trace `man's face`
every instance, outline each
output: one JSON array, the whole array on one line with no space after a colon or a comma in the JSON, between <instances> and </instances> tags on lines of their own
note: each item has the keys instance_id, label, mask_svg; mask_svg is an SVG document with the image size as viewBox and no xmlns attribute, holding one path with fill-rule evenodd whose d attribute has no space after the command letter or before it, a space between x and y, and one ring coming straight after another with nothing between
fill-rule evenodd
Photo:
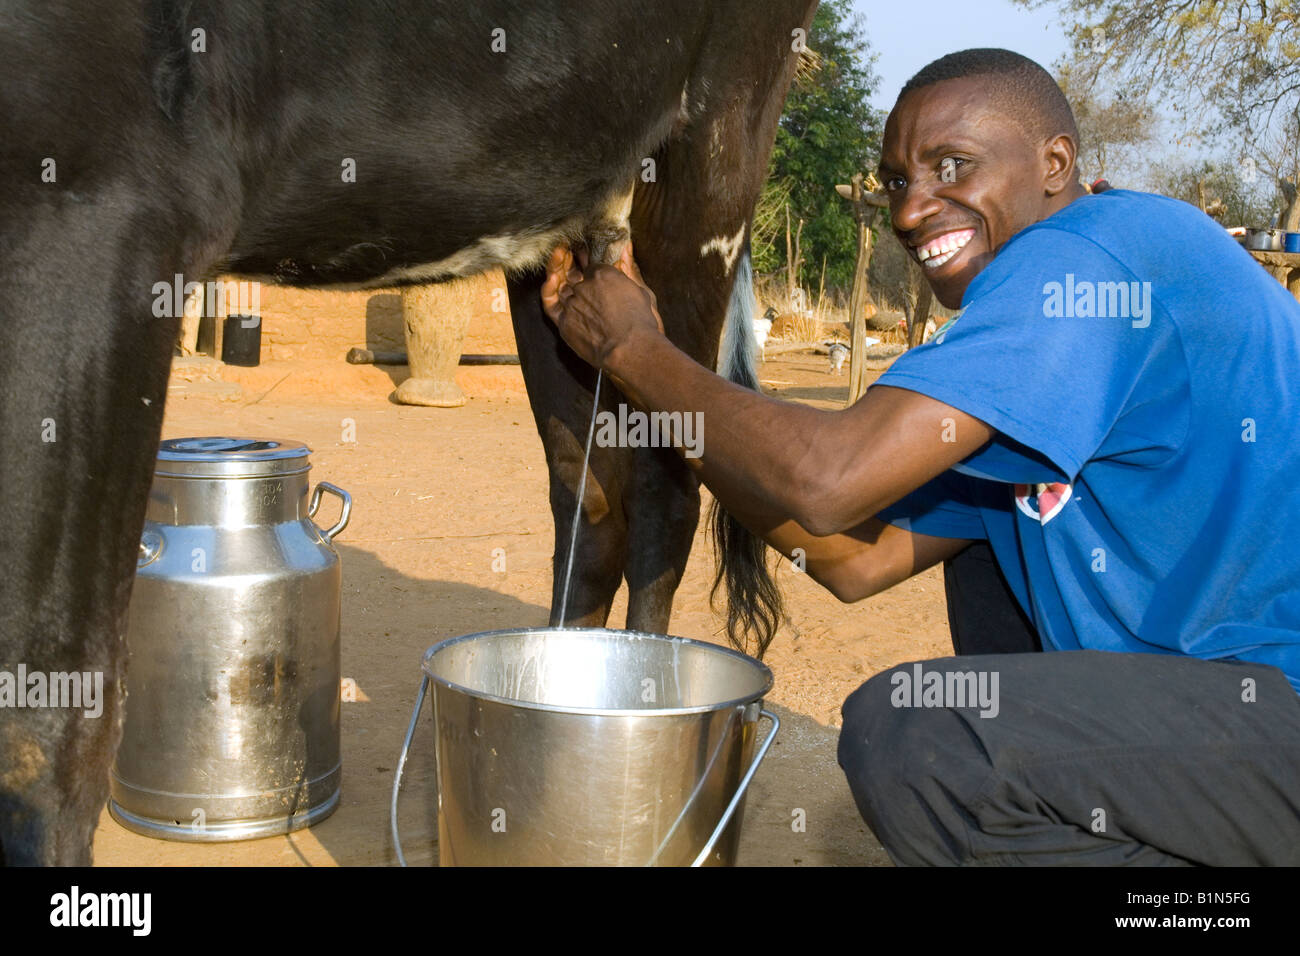
<instances>
[{"instance_id":1,"label":"man's face","mask_svg":"<svg viewBox=\"0 0 1300 956\"><path fill-rule=\"evenodd\" d=\"M958 308L968 284L990 262L1000 247L1019 231L1057 211L1065 181L1060 179L1059 151L1031 141L1015 121L1000 111L987 93L981 76L940 82L911 92L898 103L886 122L879 176L889 196L893 231L914 260L918 261L938 300L947 308Z\"/></svg>"}]
</instances>

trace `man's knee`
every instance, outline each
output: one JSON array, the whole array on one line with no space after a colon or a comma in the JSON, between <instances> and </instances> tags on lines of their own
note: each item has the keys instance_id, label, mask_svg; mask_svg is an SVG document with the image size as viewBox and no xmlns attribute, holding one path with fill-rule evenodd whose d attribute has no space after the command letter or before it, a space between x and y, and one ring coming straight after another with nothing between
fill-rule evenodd
<instances>
[{"instance_id":1,"label":"man's knee","mask_svg":"<svg viewBox=\"0 0 1300 956\"><path fill-rule=\"evenodd\" d=\"M942 674L957 665L958 657L903 664L877 674L858 688L843 704L839 753L841 765L882 765L879 769L899 770L901 764L916 765L922 769L933 765L941 750L947 757L981 753L970 727L971 717L979 718L981 702L973 692L957 706L944 699L933 701L917 686L917 668L926 679L931 673ZM984 712L996 714L996 702L991 702ZM971 746L953 746L968 741Z\"/></svg>"},{"instance_id":2,"label":"man's knee","mask_svg":"<svg viewBox=\"0 0 1300 956\"><path fill-rule=\"evenodd\" d=\"M872 677L848 698L841 709L843 719L837 754L860 812L897 863L953 863L963 861L968 855L966 798L973 800L989 775L988 759L963 714L950 707L925 707L900 692L903 682L912 677L912 664L905 664Z\"/></svg>"}]
</instances>

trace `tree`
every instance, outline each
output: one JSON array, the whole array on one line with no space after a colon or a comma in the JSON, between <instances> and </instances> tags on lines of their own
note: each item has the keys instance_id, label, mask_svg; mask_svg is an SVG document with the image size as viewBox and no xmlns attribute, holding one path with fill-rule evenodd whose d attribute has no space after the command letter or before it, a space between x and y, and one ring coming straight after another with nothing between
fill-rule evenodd
<instances>
[{"instance_id":1,"label":"tree","mask_svg":"<svg viewBox=\"0 0 1300 956\"><path fill-rule=\"evenodd\" d=\"M1077 164L1086 182L1117 175L1120 180L1133 179L1138 158L1148 151L1154 136L1155 112L1141 93L1133 90L1119 89L1104 95L1092 84L1078 82L1068 64L1061 68L1058 82L1071 105L1080 134Z\"/></svg>"},{"instance_id":2,"label":"tree","mask_svg":"<svg viewBox=\"0 0 1300 956\"><path fill-rule=\"evenodd\" d=\"M782 116L770 162L768 179L756 210L752 245L756 270L770 274L786 268L785 213L788 207L793 232L803 220L800 247L803 264L812 263L818 273L824 259L826 286L844 289L852 283L857 230L851 209L834 191L835 184L847 182L854 172L874 169L879 153L883 116L868 103L878 81L871 68L872 56L859 18L850 18L849 0L823 0L810 27L808 45L815 52L819 68L796 78ZM817 282L818 275L800 275L801 282Z\"/></svg>"},{"instance_id":3,"label":"tree","mask_svg":"<svg viewBox=\"0 0 1300 956\"><path fill-rule=\"evenodd\" d=\"M1296 188L1300 178L1300 158L1286 132L1300 124L1300 0L1256 0L1236 3L1178 0L1016 0L1026 7L1057 6L1068 23L1073 45L1068 65L1072 80L1081 86L1102 85L1117 79L1161 99L1161 105L1175 113L1186 133L1229 147L1247 177L1258 168L1271 178L1281 199L1281 220L1287 229L1300 229L1300 205Z\"/></svg>"},{"instance_id":4,"label":"tree","mask_svg":"<svg viewBox=\"0 0 1300 956\"><path fill-rule=\"evenodd\" d=\"M1152 173L1150 185L1157 192L1206 208L1225 226L1259 226L1269 223L1273 214L1271 197L1265 196L1242 176L1240 168L1234 163L1210 160L1204 160L1198 163L1159 167Z\"/></svg>"}]
</instances>

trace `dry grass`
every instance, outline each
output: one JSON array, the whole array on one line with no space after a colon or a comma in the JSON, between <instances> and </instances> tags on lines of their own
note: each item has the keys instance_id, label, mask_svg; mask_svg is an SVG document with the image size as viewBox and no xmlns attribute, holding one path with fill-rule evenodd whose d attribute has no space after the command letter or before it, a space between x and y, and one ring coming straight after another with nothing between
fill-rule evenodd
<instances>
[{"instance_id":1,"label":"dry grass","mask_svg":"<svg viewBox=\"0 0 1300 956\"><path fill-rule=\"evenodd\" d=\"M847 295L839 290L832 290L819 296L813 308L800 310L791 301L783 276L759 277L755 284L755 292L760 316L770 307L777 313L768 341L820 343L830 341L850 342L851 336ZM879 310L877 317L894 320L886 330L868 328L867 335L879 339L881 344L906 346L906 328L896 323L904 317L901 299L875 293L873 299Z\"/></svg>"},{"instance_id":2,"label":"dry grass","mask_svg":"<svg viewBox=\"0 0 1300 956\"><path fill-rule=\"evenodd\" d=\"M824 325L814 314L806 313L791 313L779 317L778 321L773 324L773 338L779 341L812 342L820 341L824 333Z\"/></svg>"},{"instance_id":3,"label":"dry grass","mask_svg":"<svg viewBox=\"0 0 1300 956\"><path fill-rule=\"evenodd\" d=\"M755 293L760 316L770 307L777 313L769 337L769 342L819 344L835 341L851 344L851 331L849 326L848 293L842 290L824 290L815 300L803 292L804 302L791 302L784 275L757 277L755 284ZM870 295L879 312L869 319L866 335L879 340L879 347L907 347L904 303L905 289L894 288L890 290L873 289ZM929 319L936 326L941 325L953 313L934 302Z\"/></svg>"}]
</instances>

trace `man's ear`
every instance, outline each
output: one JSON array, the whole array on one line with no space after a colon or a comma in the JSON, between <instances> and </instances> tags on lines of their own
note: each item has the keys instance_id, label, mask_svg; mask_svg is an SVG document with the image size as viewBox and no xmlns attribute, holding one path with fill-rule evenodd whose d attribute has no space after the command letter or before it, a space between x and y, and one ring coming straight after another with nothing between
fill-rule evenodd
<instances>
[{"instance_id":1,"label":"man's ear","mask_svg":"<svg viewBox=\"0 0 1300 956\"><path fill-rule=\"evenodd\" d=\"M1044 152L1045 175L1044 188L1048 196L1058 195L1076 182L1077 176L1075 164L1077 153L1077 145L1073 137L1066 134L1060 134L1045 143L1043 148Z\"/></svg>"}]
</instances>

